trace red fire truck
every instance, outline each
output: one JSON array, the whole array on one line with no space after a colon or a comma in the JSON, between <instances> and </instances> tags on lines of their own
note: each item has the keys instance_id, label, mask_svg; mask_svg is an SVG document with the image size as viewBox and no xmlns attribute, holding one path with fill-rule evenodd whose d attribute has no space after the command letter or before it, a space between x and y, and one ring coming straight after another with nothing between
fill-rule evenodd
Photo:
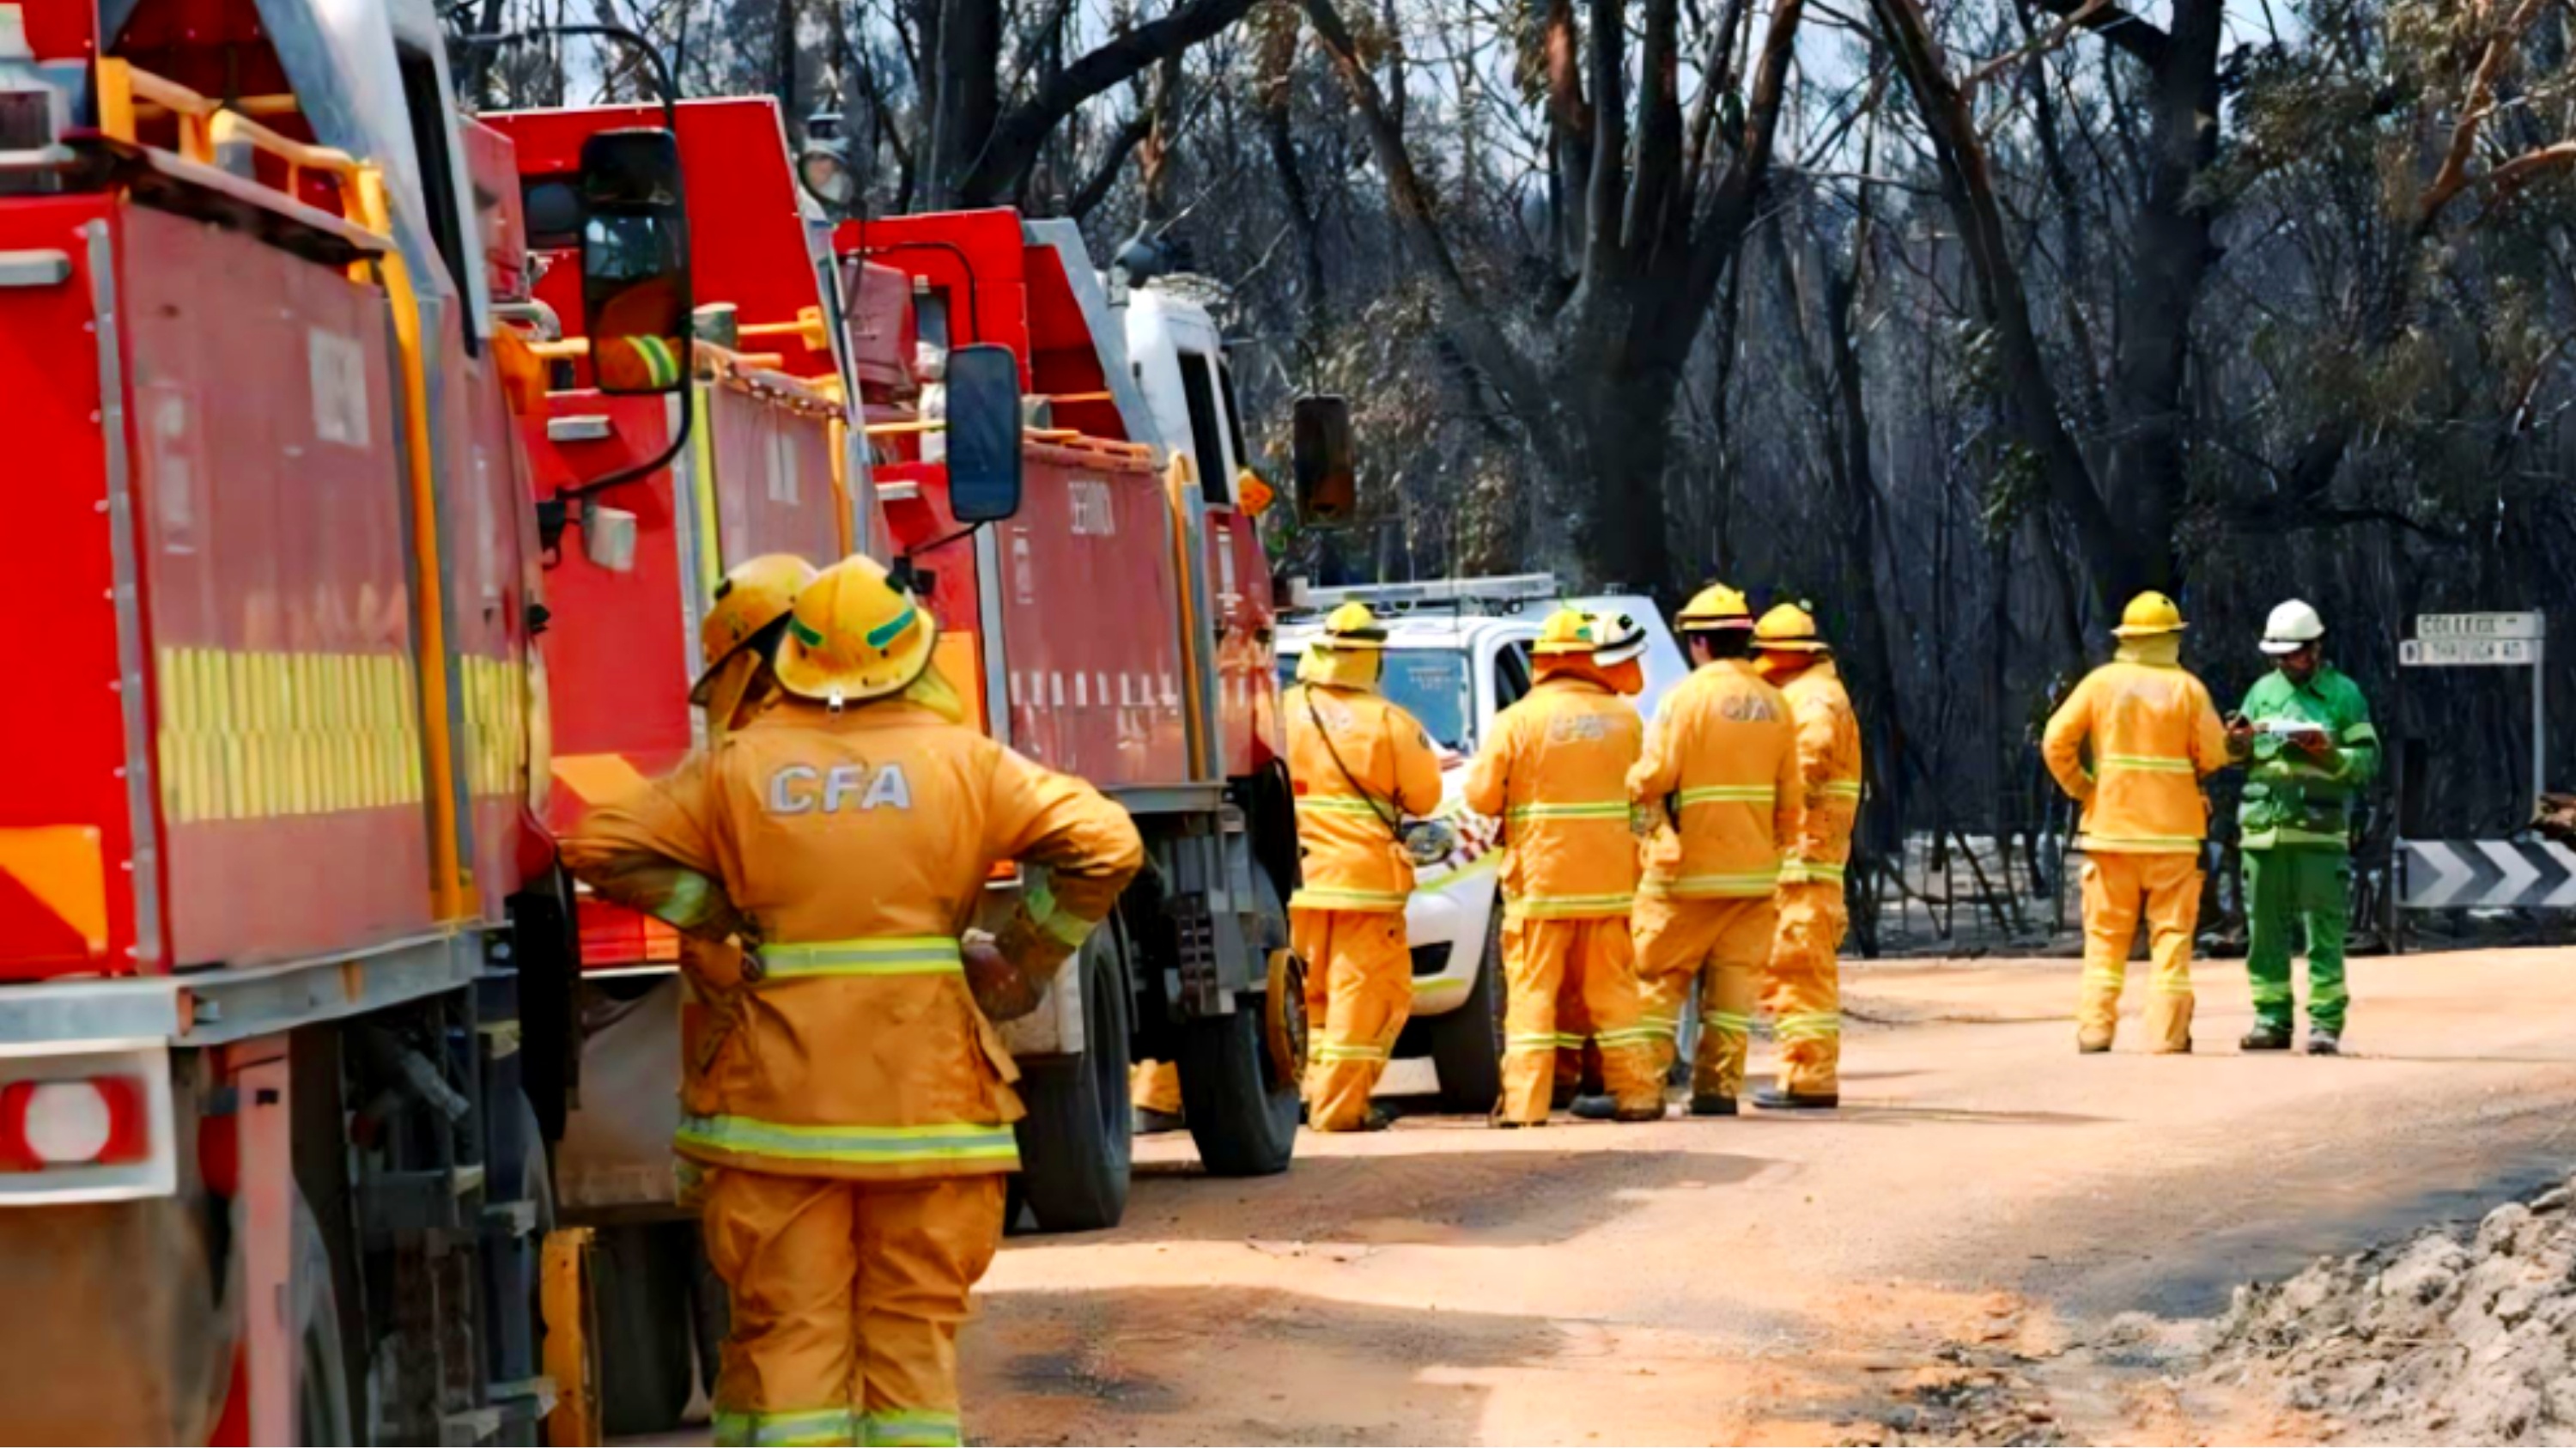
<instances>
[{"instance_id":1,"label":"red fire truck","mask_svg":"<svg viewBox=\"0 0 2576 1449\"><path fill-rule=\"evenodd\" d=\"M487 271L502 208L473 183L431 5L300 5L267 0L56 0L0 7L0 379L19 459L1 551L33 610L5 657L43 707L12 711L0 747L20 768L0 805L0 1255L12 1436L153 1443L525 1439L552 1400L531 1311L551 1217L544 1149L521 1080L544 1049L521 1034L522 962L565 955L517 913L546 858L528 822L540 550Z\"/></svg>"},{"instance_id":2,"label":"red fire truck","mask_svg":"<svg viewBox=\"0 0 2576 1449\"><path fill-rule=\"evenodd\" d=\"M11 1367L13 1437L152 1442L523 1441L560 1397L559 1437L595 1430L586 1256L563 1220L548 1148L606 1096L582 1023L627 988L580 975L585 946L613 971L652 966L667 942L579 904L553 868L543 818L680 739L692 601L726 559L773 548L871 547L907 561L941 609L996 733L1116 789L1149 828L1157 869L1031 1024L1030 1203L1063 1218L1123 1198L1128 1048L1182 1062L1203 1152L1228 1171L1275 1170L1293 1137L1296 998L1276 908L1296 869L1285 788L1263 734L1268 626L1248 519L1187 471L1165 475L1080 256L1040 223L953 217L956 272L931 233L861 232L826 269L727 263L735 346L693 350L680 138L655 125L563 136L521 117L519 143L458 113L430 0L51 0L0 7L0 378L24 456L0 550L34 615L6 651L28 700L0 729L21 777L0 799L0 1355ZM1014 348L1007 369L1056 416L1008 449L1032 482L1025 518L967 533L962 456L980 409L965 381L978 342ZM585 671L617 668L575 630L627 614L648 580L663 627L633 636L658 714L580 713ZM946 412L921 406L902 307L840 320L835 298L956 298ZM536 284L521 228L560 241L545 177L575 192L579 265ZM881 522L866 483L871 451L893 481ZM590 336L548 346L548 313ZM874 420L835 432L864 392Z\"/></svg>"}]
</instances>

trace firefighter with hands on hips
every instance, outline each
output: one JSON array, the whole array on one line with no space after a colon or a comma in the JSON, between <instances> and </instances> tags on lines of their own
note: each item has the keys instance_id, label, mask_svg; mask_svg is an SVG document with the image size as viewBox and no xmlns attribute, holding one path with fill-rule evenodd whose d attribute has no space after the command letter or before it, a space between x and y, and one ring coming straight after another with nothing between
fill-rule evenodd
<instances>
[{"instance_id":1,"label":"firefighter with hands on hips","mask_svg":"<svg viewBox=\"0 0 2576 1449\"><path fill-rule=\"evenodd\" d=\"M2179 662L2185 622L2172 598L2147 591L2125 606L2115 658L2084 677L2046 724L2042 749L2045 765L2064 790L2082 805L2083 894L2086 949L2078 1017L2080 1053L2108 1052L2114 1041L2126 967L2141 916L2147 922L2155 974L2145 1013L2152 1052L2189 1053L2194 1003L2189 971L2203 879L2200 857L2206 835L2207 807L2201 781L2228 764L2228 738L2205 685Z\"/></svg>"},{"instance_id":2,"label":"firefighter with hands on hips","mask_svg":"<svg viewBox=\"0 0 2576 1449\"><path fill-rule=\"evenodd\" d=\"M1625 781L1642 748L1643 724L1627 697L1642 687L1643 630L1631 619L1562 609L1546 619L1532 649L1536 679L1531 691L1497 717L1464 784L1466 807L1504 824L1502 953L1507 989L1502 1096L1491 1121L1502 1128L1545 1125L1558 1090L1579 1081L1585 1048L1597 1049L1606 1097L1582 1115L1631 1121L1662 1119L1661 1059L1638 996L1629 929L1639 865Z\"/></svg>"},{"instance_id":3,"label":"firefighter with hands on hips","mask_svg":"<svg viewBox=\"0 0 2576 1449\"><path fill-rule=\"evenodd\" d=\"M1628 783L1630 797L1655 823L1634 918L1635 960L1663 1043L1696 981L1701 991L1690 1110L1696 1116L1736 1116L1760 974L1771 958L1782 849L1799 838L1805 792L1791 707L1781 691L1763 679L1751 659L1755 624L1743 594L1715 583L1693 598L1677 618L1697 668L1666 696ZM1669 1064L1672 1046L1659 1048L1660 1066Z\"/></svg>"},{"instance_id":4,"label":"firefighter with hands on hips","mask_svg":"<svg viewBox=\"0 0 2576 1449\"><path fill-rule=\"evenodd\" d=\"M2307 1051L2315 1055L2339 1055L2348 1004L2344 967L2350 881L2351 801L2376 778L2380 761L2379 739L2359 685L2324 661L2325 623L2313 606L2294 598L2272 611L2260 647L2276 667L2252 687L2229 726L2229 749L2237 760L2251 762L2238 816L2249 935L2247 969L2257 1022L2239 1045L2248 1052L2288 1050L2293 1026L2292 930L2304 930L2309 991Z\"/></svg>"},{"instance_id":5,"label":"firefighter with hands on hips","mask_svg":"<svg viewBox=\"0 0 2576 1449\"><path fill-rule=\"evenodd\" d=\"M797 596L772 668L786 697L645 790L594 810L562 845L566 865L601 894L706 939L746 941L739 1016L706 1064L701 1110L684 1113L675 1148L708 1172L701 1218L712 1264L727 1286L732 1321L714 1394L719 1444L960 1444L955 1339L1002 1235L1005 1176L1017 1167L1015 1068L991 1023L1033 1010L1058 968L1112 908L1144 858L1134 823L1088 784L1047 770L969 728L964 703L932 664L937 629L929 614L864 556L828 568ZM992 866L1007 860L1042 868L996 938L964 939Z\"/></svg>"},{"instance_id":6,"label":"firefighter with hands on hips","mask_svg":"<svg viewBox=\"0 0 2576 1449\"><path fill-rule=\"evenodd\" d=\"M1366 606L1355 601L1336 606L1299 660L1296 684L1281 701L1304 881L1290 901L1292 945L1308 970L1305 995L1313 1034L1305 1091L1308 1124L1320 1131L1381 1130L1391 1119L1369 1101L1411 1006L1412 976L1404 913L1416 876L1405 838L1407 818L1429 816L1441 802L1441 778L1436 750L1418 721L1380 692L1388 634Z\"/></svg>"}]
</instances>

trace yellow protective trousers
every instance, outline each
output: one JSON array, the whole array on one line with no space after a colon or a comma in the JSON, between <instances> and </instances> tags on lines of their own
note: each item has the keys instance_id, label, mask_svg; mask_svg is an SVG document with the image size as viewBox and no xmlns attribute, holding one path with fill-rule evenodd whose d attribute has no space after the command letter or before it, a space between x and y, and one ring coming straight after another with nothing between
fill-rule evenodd
<instances>
[{"instance_id":1,"label":"yellow protective trousers","mask_svg":"<svg viewBox=\"0 0 2576 1449\"><path fill-rule=\"evenodd\" d=\"M720 1445L960 1445L956 1338L969 1313L969 1289L989 1267L1002 1237L1005 1177L999 1174L899 1181L790 1177L728 1167L712 1172L701 1222L711 1263L728 1290L732 1322L715 1391L714 1441Z\"/></svg>"},{"instance_id":2,"label":"yellow protective trousers","mask_svg":"<svg viewBox=\"0 0 2576 1449\"><path fill-rule=\"evenodd\" d=\"M1780 1052L1779 1085L1782 1090L1800 1095L1837 1095L1840 1030L1838 952L1848 926L1848 908L1841 882L1817 880L1784 884L1776 894L1777 919L1763 986L1763 1005L1772 1017Z\"/></svg>"},{"instance_id":3,"label":"yellow protective trousers","mask_svg":"<svg viewBox=\"0 0 2576 1449\"><path fill-rule=\"evenodd\" d=\"M1778 914L1773 896L1680 898L1650 891L1639 896L1634 917L1637 962L1651 1021L1677 1023L1694 981L1700 985L1699 1031L1693 1065L1693 1095L1735 1098L1741 1093L1760 976L1769 958ZM1657 1052L1657 1075L1669 1066L1676 1048L1672 1036L1664 1034Z\"/></svg>"},{"instance_id":4,"label":"yellow protective trousers","mask_svg":"<svg viewBox=\"0 0 2576 1449\"><path fill-rule=\"evenodd\" d=\"M1502 1097L1497 1118L1532 1126L1548 1121L1553 1083L1569 1064L1577 1076L1586 1042L1598 1047L1605 1089L1622 1109L1645 1111L1662 1107L1661 1068L1654 1027L1646 1025L1634 969L1629 923L1625 917L1506 918L1502 943L1508 987Z\"/></svg>"},{"instance_id":5,"label":"yellow protective trousers","mask_svg":"<svg viewBox=\"0 0 2576 1449\"><path fill-rule=\"evenodd\" d=\"M1134 1107L1172 1117L1184 1116L1184 1107L1177 1064L1161 1061L1137 1062L1131 1070L1131 1094Z\"/></svg>"},{"instance_id":6,"label":"yellow protective trousers","mask_svg":"<svg viewBox=\"0 0 2576 1449\"><path fill-rule=\"evenodd\" d=\"M1412 971L1402 913L1291 907L1292 946L1307 966L1306 994L1311 1037L1305 1091L1309 1125L1319 1131L1360 1131L1368 1122L1370 1098L1411 1008Z\"/></svg>"},{"instance_id":7,"label":"yellow protective trousers","mask_svg":"<svg viewBox=\"0 0 2576 1449\"><path fill-rule=\"evenodd\" d=\"M2087 856L2082 873L2086 950L2079 1014L2079 1042L2088 1047L2107 1047L2114 1039L2127 965L2141 916L2148 923L2154 978L2147 1006L2147 1028L2154 1052L2189 1052L2194 1002L2189 969L2203 878L2197 854L2096 852Z\"/></svg>"}]
</instances>

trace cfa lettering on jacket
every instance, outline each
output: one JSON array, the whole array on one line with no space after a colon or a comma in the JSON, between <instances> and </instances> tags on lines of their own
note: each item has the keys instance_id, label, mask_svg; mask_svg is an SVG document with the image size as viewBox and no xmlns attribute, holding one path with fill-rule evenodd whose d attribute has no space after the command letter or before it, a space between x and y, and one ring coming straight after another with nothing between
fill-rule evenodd
<instances>
[{"instance_id":1,"label":"cfa lettering on jacket","mask_svg":"<svg viewBox=\"0 0 2576 1449\"><path fill-rule=\"evenodd\" d=\"M863 763L846 763L826 768L792 763L779 768L769 780L766 800L768 813L783 817L817 812L838 813L851 808L864 812L885 808L908 811L912 806L912 791L900 763L886 763L872 768Z\"/></svg>"}]
</instances>

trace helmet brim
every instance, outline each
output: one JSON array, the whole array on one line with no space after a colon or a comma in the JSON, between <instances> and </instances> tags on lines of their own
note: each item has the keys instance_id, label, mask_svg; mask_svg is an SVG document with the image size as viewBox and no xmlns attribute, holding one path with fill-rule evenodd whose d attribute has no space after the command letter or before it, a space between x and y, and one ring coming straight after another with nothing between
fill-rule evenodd
<instances>
[{"instance_id":1,"label":"helmet brim","mask_svg":"<svg viewBox=\"0 0 2576 1449\"><path fill-rule=\"evenodd\" d=\"M1823 654L1829 652L1828 646L1820 640L1814 639L1763 640L1757 636L1755 646L1757 650L1768 652L1808 654Z\"/></svg>"},{"instance_id":2,"label":"helmet brim","mask_svg":"<svg viewBox=\"0 0 2576 1449\"><path fill-rule=\"evenodd\" d=\"M2187 632L2189 625L2183 621L2168 625L2146 626L2121 625L2111 631L2114 636L2123 639L2135 639L2156 637Z\"/></svg>"},{"instance_id":3,"label":"helmet brim","mask_svg":"<svg viewBox=\"0 0 2576 1449\"><path fill-rule=\"evenodd\" d=\"M2257 646L2264 655L2275 657L2283 657L2316 647L2320 640L2283 640L2265 639Z\"/></svg>"},{"instance_id":4,"label":"helmet brim","mask_svg":"<svg viewBox=\"0 0 2576 1449\"><path fill-rule=\"evenodd\" d=\"M1643 658L1648 648L1648 641L1641 638L1629 643L1605 647L1595 651L1595 661L1604 667L1613 667Z\"/></svg>"}]
</instances>

